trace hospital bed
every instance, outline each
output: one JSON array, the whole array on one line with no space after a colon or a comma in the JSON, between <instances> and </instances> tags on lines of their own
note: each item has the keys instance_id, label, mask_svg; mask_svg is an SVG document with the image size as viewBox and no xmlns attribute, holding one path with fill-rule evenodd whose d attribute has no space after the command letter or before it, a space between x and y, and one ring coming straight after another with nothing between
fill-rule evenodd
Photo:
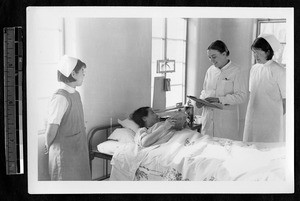
<instances>
[{"instance_id":1,"label":"hospital bed","mask_svg":"<svg viewBox=\"0 0 300 201\"><path fill-rule=\"evenodd\" d=\"M104 169L103 176L102 176L93 180L104 180L109 178L109 163L112 158L114 151L121 145L123 145L123 143L112 139L108 139L111 134L117 129L122 128L122 124L116 124L104 126L97 126L91 129L88 133L88 138L89 156L90 162L91 172L93 172L93 166L92 161L96 158L103 160L105 165ZM177 111L180 111L185 108L182 106L171 109L167 109L162 111L156 111L156 113L160 115L162 121L169 117L168 116ZM188 117L189 121L193 121L193 111L189 110ZM200 131L201 125L194 124L191 128ZM128 134L128 128L122 130L120 131ZM118 140L121 140L119 141L125 141L124 138ZM188 109L192 109L189 106Z\"/></svg>"},{"instance_id":2,"label":"hospital bed","mask_svg":"<svg viewBox=\"0 0 300 201\"><path fill-rule=\"evenodd\" d=\"M175 132L174 136L166 143L141 149L137 152L135 143L129 141L123 142L112 140L107 140L109 136L117 133L122 135L128 133L127 129L117 123L117 125L96 127L89 132L90 162L95 158L99 158L104 160L106 164L104 176L98 180L104 179L128 181L131 180L145 180L152 181L156 180L165 181L175 180L202 181L285 181L285 151L285 143L248 143L221 138L212 137L207 135L203 135L195 130L189 129L185 129ZM112 168L109 175L108 166L110 161Z\"/></svg>"},{"instance_id":3,"label":"hospital bed","mask_svg":"<svg viewBox=\"0 0 300 201\"><path fill-rule=\"evenodd\" d=\"M103 160L105 164L104 173L102 177L95 179L96 180L104 180L108 178L109 178L109 172L108 170L109 166L109 162L112 158L112 153L108 151L104 151L100 152L97 147L100 144L105 146L105 143L110 143L107 139L110 134L117 128L121 128L121 125L117 124L116 125L102 126L98 126L90 130L88 134L88 138L89 156L91 171L93 171L92 168L92 162L94 158L98 158Z\"/></svg>"}]
</instances>

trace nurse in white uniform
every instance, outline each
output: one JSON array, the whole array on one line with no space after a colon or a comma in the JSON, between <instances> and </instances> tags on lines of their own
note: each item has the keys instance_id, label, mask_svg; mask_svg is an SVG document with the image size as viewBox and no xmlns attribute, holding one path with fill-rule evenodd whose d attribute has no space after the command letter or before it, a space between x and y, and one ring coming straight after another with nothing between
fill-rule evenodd
<instances>
[{"instance_id":1,"label":"nurse in white uniform","mask_svg":"<svg viewBox=\"0 0 300 201\"><path fill-rule=\"evenodd\" d=\"M234 140L243 140L239 135L239 110L238 105L244 102L246 98L246 81L242 77L240 68L229 59L228 57L230 53L224 42L217 40L208 47L207 52L208 57L213 65L207 70L200 98L213 103L214 102L219 103L223 105L223 110L211 108L198 103L195 104L199 108L203 107L202 114L202 128L201 133L216 137L227 138Z\"/></svg>"},{"instance_id":2,"label":"nurse in white uniform","mask_svg":"<svg viewBox=\"0 0 300 201\"><path fill-rule=\"evenodd\" d=\"M58 65L57 76L58 74L58 80L62 84L52 97L50 103L47 130L46 128L45 152L49 154L49 162L48 160L49 173L51 180L60 181L91 180L90 166L88 145L84 117L83 107L80 94L76 89L76 87L82 86L85 75L86 64L79 59L64 55Z\"/></svg>"},{"instance_id":3,"label":"nurse in white uniform","mask_svg":"<svg viewBox=\"0 0 300 201\"><path fill-rule=\"evenodd\" d=\"M275 52L281 49L281 44L273 35L265 34L258 37L253 43L251 47L252 50L257 63L251 68L250 75L249 86L250 96L246 114L244 134L243 140L249 142L281 142L285 141L284 122L286 95L286 69L272 59Z\"/></svg>"}]
</instances>

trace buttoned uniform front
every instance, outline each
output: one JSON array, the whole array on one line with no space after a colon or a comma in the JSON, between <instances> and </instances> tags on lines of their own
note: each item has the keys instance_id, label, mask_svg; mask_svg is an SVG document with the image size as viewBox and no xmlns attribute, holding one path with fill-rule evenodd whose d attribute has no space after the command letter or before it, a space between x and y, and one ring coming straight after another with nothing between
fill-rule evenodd
<instances>
[{"instance_id":1,"label":"buttoned uniform front","mask_svg":"<svg viewBox=\"0 0 300 201\"><path fill-rule=\"evenodd\" d=\"M251 69L250 74L249 87L250 95L245 121L244 137L243 141L254 142L283 142L285 138L284 124L283 105L283 101L286 97L286 72L285 68L281 66L276 62L272 60L268 60L265 64L255 64Z\"/></svg>"},{"instance_id":2,"label":"buttoned uniform front","mask_svg":"<svg viewBox=\"0 0 300 201\"><path fill-rule=\"evenodd\" d=\"M209 135L216 137L220 137L235 140L240 140L243 138L239 137L239 110L238 105L244 102L247 96L246 89L246 80L243 78L241 69L237 65L230 61L223 68L219 69L213 65L207 70L203 86L203 90L201 92L200 98L204 99L208 97L215 97L219 98L220 102L223 106L223 110L213 108L204 106L202 112L202 126L201 133Z\"/></svg>"}]
</instances>

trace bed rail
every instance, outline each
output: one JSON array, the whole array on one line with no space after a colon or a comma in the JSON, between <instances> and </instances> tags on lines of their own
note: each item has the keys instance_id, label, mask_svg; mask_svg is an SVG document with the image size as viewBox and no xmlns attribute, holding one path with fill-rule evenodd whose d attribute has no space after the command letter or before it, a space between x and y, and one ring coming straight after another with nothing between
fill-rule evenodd
<instances>
[{"instance_id":1,"label":"bed rail","mask_svg":"<svg viewBox=\"0 0 300 201\"><path fill-rule=\"evenodd\" d=\"M91 172L92 174L92 162L94 158L99 158L104 160L105 162L105 171L104 176L96 179L97 180L103 180L107 178L109 178L108 167L108 161L111 160L112 156L104 153L99 152L97 149L97 145L105 141L106 141L109 136L116 128L120 128L122 126L118 124L113 124L115 125L107 126L99 126L92 128L88 133L88 137L87 135L88 141L89 157Z\"/></svg>"}]
</instances>

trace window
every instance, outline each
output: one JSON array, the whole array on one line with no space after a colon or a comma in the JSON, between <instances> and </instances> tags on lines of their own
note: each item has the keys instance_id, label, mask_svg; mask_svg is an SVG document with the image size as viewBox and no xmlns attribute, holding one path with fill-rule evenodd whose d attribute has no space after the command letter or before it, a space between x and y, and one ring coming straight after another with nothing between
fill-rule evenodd
<instances>
[{"instance_id":1,"label":"window","mask_svg":"<svg viewBox=\"0 0 300 201\"><path fill-rule=\"evenodd\" d=\"M259 19L258 22L258 30L257 35L259 35L263 33L268 34L273 34L280 42L283 47L282 51L275 55L275 59L284 66L286 66L286 57L285 53L286 53L285 49L286 43L286 20L284 19Z\"/></svg>"},{"instance_id":2,"label":"window","mask_svg":"<svg viewBox=\"0 0 300 201\"><path fill-rule=\"evenodd\" d=\"M186 40L187 24L186 19L178 18L152 18L152 62L151 85L151 100L153 100L154 77L164 76L171 79L170 85L171 89L170 91L166 91L166 107L168 108L176 105L176 103L184 103L185 99L185 88L186 66ZM175 60L175 72L169 73L157 73L157 60Z\"/></svg>"}]
</instances>

